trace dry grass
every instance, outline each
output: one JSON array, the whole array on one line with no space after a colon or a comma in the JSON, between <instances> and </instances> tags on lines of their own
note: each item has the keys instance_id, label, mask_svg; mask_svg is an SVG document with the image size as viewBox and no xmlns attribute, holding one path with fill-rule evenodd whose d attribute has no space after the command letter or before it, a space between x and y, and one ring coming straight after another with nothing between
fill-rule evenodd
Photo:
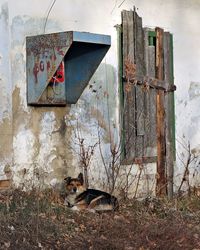
<instances>
[{"instance_id":1,"label":"dry grass","mask_svg":"<svg viewBox=\"0 0 200 250\"><path fill-rule=\"evenodd\" d=\"M151 199L140 202L136 200L130 200L121 206L119 211L114 213L94 214L86 211L81 213L73 212L60 204L52 202L52 193L48 191L41 193L34 191L27 193L16 190L4 193L0 193L0 248L3 249L90 249L107 249L124 249L128 250L135 249L200 249L200 199L197 197L189 197L171 201L165 200Z\"/></svg>"}]
</instances>

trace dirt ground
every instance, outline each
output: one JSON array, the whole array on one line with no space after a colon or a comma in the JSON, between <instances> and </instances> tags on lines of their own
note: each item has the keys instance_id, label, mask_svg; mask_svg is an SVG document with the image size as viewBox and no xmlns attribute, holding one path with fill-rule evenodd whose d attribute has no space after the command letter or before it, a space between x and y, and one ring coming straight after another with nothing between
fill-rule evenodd
<instances>
[{"instance_id":1,"label":"dirt ground","mask_svg":"<svg viewBox=\"0 0 200 250\"><path fill-rule=\"evenodd\" d=\"M131 200L125 202L121 200L119 211L107 213L75 212L64 206L56 202L50 191L41 193L34 191L27 193L16 190L2 193L0 193L0 249L69 249L77 250L81 249L85 250L89 249L106 250L116 249L125 250L140 249L138 250L153 249L191 249L195 250L200 249L200 199L197 197L185 197L171 201L154 199L147 199L143 201Z\"/></svg>"}]
</instances>

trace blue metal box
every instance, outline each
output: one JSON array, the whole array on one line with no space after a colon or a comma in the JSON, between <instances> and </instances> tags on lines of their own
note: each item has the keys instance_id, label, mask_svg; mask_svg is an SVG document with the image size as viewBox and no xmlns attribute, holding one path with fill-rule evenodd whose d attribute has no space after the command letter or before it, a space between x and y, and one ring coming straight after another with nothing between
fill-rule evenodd
<instances>
[{"instance_id":1,"label":"blue metal box","mask_svg":"<svg viewBox=\"0 0 200 250\"><path fill-rule=\"evenodd\" d=\"M30 105L45 105L56 106L76 103L97 68L111 45L111 40L110 36L90 33L69 31L70 32L65 32L26 37L27 59L26 67L27 77L27 103Z\"/></svg>"}]
</instances>

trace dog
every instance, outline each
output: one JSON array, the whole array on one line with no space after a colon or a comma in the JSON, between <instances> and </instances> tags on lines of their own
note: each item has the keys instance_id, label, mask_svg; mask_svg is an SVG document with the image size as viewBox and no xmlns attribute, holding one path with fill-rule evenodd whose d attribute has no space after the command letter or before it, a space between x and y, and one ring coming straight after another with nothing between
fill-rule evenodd
<instances>
[{"instance_id":1,"label":"dog","mask_svg":"<svg viewBox=\"0 0 200 250\"><path fill-rule=\"evenodd\" d=\"M64 179L65 183L66 192L65 203L66 205L74 210L78 210L79 211L85 209L93 211L91 212L111 211L115 211L119 208L119 204L117 198L109 194L109 193L94 189L86 189L84 185L83 173L80 173L77 178L68 177Z\"/></svg>"}]
</instances>

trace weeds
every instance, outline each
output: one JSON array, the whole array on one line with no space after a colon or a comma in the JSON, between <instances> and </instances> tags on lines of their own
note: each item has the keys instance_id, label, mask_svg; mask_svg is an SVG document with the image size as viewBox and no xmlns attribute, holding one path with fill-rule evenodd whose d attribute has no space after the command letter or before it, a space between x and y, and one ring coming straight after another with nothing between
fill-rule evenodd
<instances>
[{"instance_id":1,"label":"weeds","mask_svg":"<svg viewBox=\"0 0 200 250\"><path fill-rule=\"evenodd\" d=\"M200 225L200 201L199 197L194 196L178 198L171 200L166 199L150 198L140 201L136 199L132 199L122 203L118 212L112 213L95 214L84 211L80 213L74 212L52 199L52 192L48 190L40 193L35 190L28 193L23 192L19 190L0 194L0 249L98 249L183 249L199 249Z\"/></svg>"}]
</instances>

